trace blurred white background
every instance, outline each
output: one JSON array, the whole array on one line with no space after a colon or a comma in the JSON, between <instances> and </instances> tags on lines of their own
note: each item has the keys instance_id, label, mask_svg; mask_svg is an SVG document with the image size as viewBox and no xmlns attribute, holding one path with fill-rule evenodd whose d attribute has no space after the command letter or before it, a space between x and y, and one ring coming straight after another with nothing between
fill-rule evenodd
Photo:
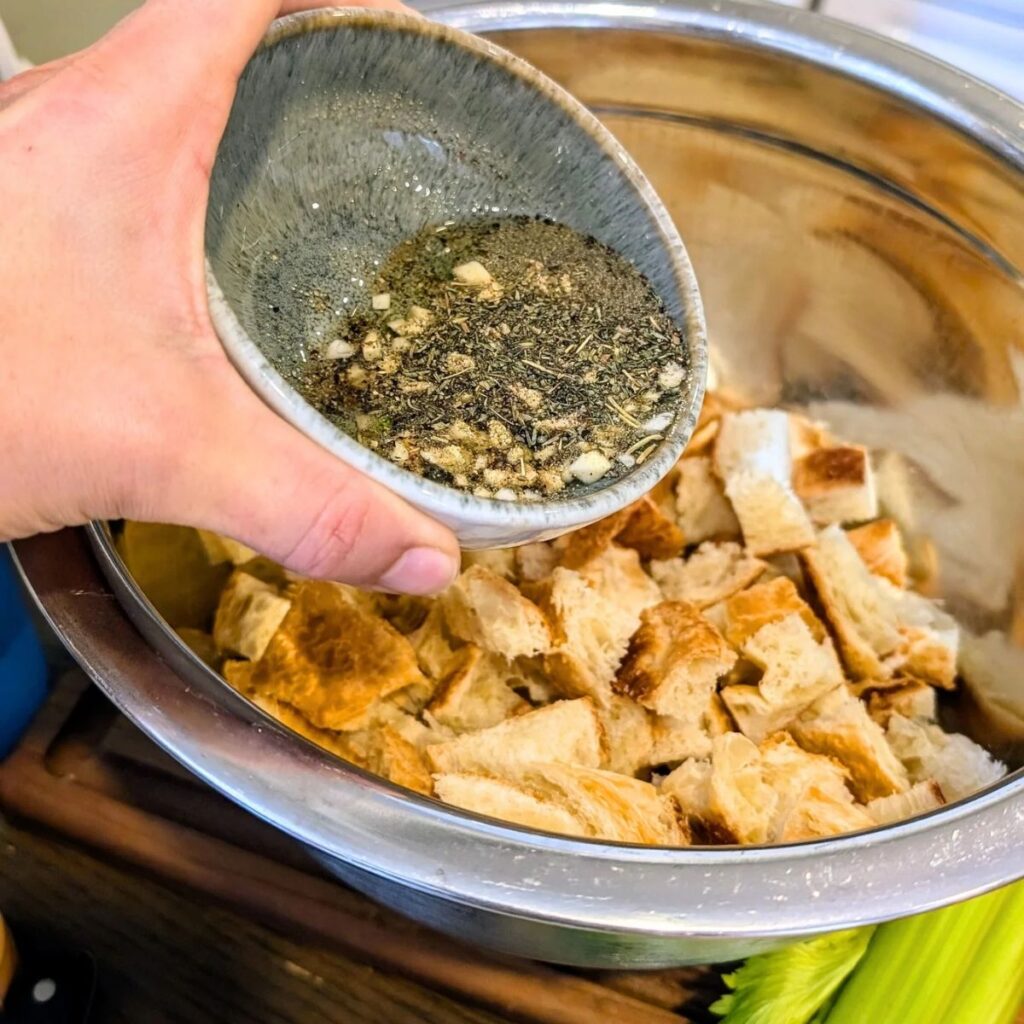
<instances>
[{"instance_id":1,"label":"blurred white background","mask_svg":"<svg viewBox=\"0 0 1024 1024\"><path fill-rule=\"evenodd\" d=\"M810 7L828 15L850 20L931 53L1024 100L1024 0L764 0L799 7ZM139 0L0 0L0 16L22 54L37 63L85 45L137 4Z\"/></svg>"}]
</instances>

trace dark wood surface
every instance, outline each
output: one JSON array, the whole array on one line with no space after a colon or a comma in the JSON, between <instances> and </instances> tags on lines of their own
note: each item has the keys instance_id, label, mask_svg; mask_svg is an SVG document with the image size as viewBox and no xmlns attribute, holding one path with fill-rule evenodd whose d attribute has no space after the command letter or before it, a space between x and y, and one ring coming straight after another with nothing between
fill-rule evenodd
<instances>
[{"instance_id":1,"label":"dark wood surface","mask_svg":"<svg viewBox=\"0 0 1024 1024\"><path fill-rule=\"evenodd\" d=\"M19 749L0 766L0 805L8 815L0 883L0 909L17 926L51 926L62 942L93 951L99 961L105 1000L97 1020L153 1022L293 1022L514 1021L542 1024L685 1024L715 997L718 976L699 967L647 974L611 973L589 976L481 953L408 922L325 876L294 843L195 781L124 721L101 695L74 672L65 677ZM85 853L67 839L100 853Z\"/></svg>"},{"instance_id":2,"label":"dark wood surface","mask_svg":"<svg viewBox=\"0 0 1024 1024\"><path fill-rule=\"evenodd\" d=\"M324 944L287 937L215 905L202 896L178 890L96 857L69 843L6 823L0 824L0 908L15 928L43 929L71 947L92 952L99 967L99 1000L95 1019L103 1024L335 1024L498 1024L509 1019L465 1004L399 975L356 962Z\"/></svg>"}]
</instances>

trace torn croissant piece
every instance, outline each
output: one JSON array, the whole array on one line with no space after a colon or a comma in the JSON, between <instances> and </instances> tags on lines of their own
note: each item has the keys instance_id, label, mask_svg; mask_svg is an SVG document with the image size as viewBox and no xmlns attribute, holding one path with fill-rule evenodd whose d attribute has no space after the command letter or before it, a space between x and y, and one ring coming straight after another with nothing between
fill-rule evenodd
<instances>
[{"instance_id":1,"label":"torn croissant piece","mask_svg":"<svg viewBox=\"0 0 1024 1024\"><path fill-rule=\"evenodd\" d=\"M512 690L509 684L515 677L514 671L508 662L473 645L468 645L455 652L427 708L436 721L459 733L476 731L495 725L504 720L529 711L531 705Z\"/></svg>"},{"instance_id":2,"label":"torn croissant piece","mask_svg":"<svg viewBox=\"0 0 1024 1024\"><path fill-rule=\"evenodd\" d=\"M653 718L645 708L629 698L613 695L605 708L600 708L599 713L606 740L604 761L601 766L607 770L634 777L654 765L654 733Z\"/></svg>"},{"instance_id":3,"label":"torn croissant piece","mask_svg":"<svg viewBox=\"0 0 1024 1024\"><path fill-rule=\"evenodd\" d=\"M850 685L851 691L864 702L871 718L884 728L893 713L907 718L934 721L937 715L936 689L920 680L895 678L878 682L869 680Z\"/></svg>"},{"instance_id":4,"label":"torn croissant piece","mask_svg":"<svg viewBox=\"0 0 1024 1024\"><path fill-rule=\"evenodd\" d=\"M612 696L612 683L644 610L660 601L658 586L641 570L637 552L612 545L601 558L589 562L585 574L560 567L530 591L552 624L554 637L551 652L544 657L545 668L553 684L565 696L590 696L605 706Z\"/></svg>"},{"instance_id":5,"label":"torn croissant piece","mask_svg":"<svg viewBox=\"0 0 1024 1024\"><path fill-rule=\"evenodd\" d=\"M439 774L433 782L436 796L446 803L475 813L534 830L572 836L589 836L589 825L582 819L564 807L526 790L516 783L482 774L462 773Z\"/></svg>"},{"instance_id":6,"label":"torn croissant piece","mask_svg":"<svg viewBox=\"0 0 1024 1024\"><path fill-rule=\"evenodd\" d=\"M801 549L814 543L815 535L813 524L791 485L790 427L787 413L775 410L752 410L743 412L724 414L715 444L714 465L740 524L745 544L753 555L763 556Z\"/></svg>"},{"instance_id":7,"label":"torn croissant piece","mask_svg":"<svg viewBox=\"0 0 1024 1024\"><path fill-rule=\"evenodd\" d=\"M788 729L801 747L814 753L830 756L843 765L850 774L851 788L858 799L863 802L905 791L911 786L907 771L888 745L883 729L870 716L866 707L845 685L841 685L813 703L792 721Z\"/></svg>"},{"instance_id":8,"label":"torn croissant piece","mask_svg":"<svg viewBox=\"0 0 1024 1024\"><path fill-rule=\"evenodd\" d=\"M645 611L614 686L617 693L635 700L657 714L696 720L706 711L719 679L731 669L737 657L721 635L694 605L683 602L665 602Z\"/></svg>"},{"instance_id":9,"label":"torn croissant piece","mask_svg":"<svg viewBox=\"0 0 1024 1024\"><path fill-rule=\"evenodd\" d=\"M875 823L866 809L857 803L848 784L848 777L843 765L835 759L804 750L785 733L779 733L768 739L760 748L765 780L778 797L770 830L770 841L775 842L801 842L869 828Z\"/></svg>"},{"instance_id":10,"label":"torn croissant piece","mask_svg":"<svg viewBox=\"0 0 1024 1024\"><path fill-rule=\"evenodd\" d=\"M821 642L828 636L824 625L800 595L793 581L785 576L778 576L768 581L758 583L730 597L725 603L725 634L730 643L739 648L765 625L778 621L792 614L798 614L809 627L815 640Z\"/></svg>"},{"instance_id":11,"label":"torn croissant piece","mask_svg":"<svg viewBox=\"0 0 1024 1024\"><path fill-rule=\"evenodd\" d=\"M649 765L675 767L683 761L692 758L705 758L710 755L713 739L732 731L735 726L717 693L713 693L704 712L692 720L663 715L650 715L650 722L652 742Z\"/></svg>"},{"instance_id":12,"label":"torn croissant piece","mask_svg":"<svg viewBox=\"0 0 1024 1024\"><path fill-rule=\"evenodd\" d=\"M276 588L244 572L236 570L229 579L221 595L214 620L213 639L217 646L226 653L255 661L262 657L274 634L281 625L291 606L291 600L280 595Z\"/></svg>"},{"instance_id":13,"label":"torn croissant piece","mask_svg":"<svg viewBox=\"0 0 1024 1024\"><path fill-rule=\"evenodd\" d=\"M726 685L721 692L723 702L742 733L758 744L775 732L784 728L812 702L843 683L842 672L830 639L817 640L800 613L795 612L780 620L767 623L742 645L744 659L761 669L762 675L757 684L743 683Z\"/></svg>"},{"instance_id":14,"label":"torn croissant piece","mask_svg":"<svg viewBox=\"0 0 1024 1024\"><path fill-rule=\"evenodd\" d=\"M419 627L410 634L407 638L414 651L420 668L431 680L439 680L445 675L452 658L458 649L459 643L452 635L447 625L444 610L440 602L435 602L430 608L426 617Z\"/></svg>"},{"instance_id":15,"label":"torn croissant piece","mask_svg":"<svg viewBox=\"0 0 1024 1024\"><path fill-rule=\"evenodd\" d=\"M686 559L680 558L651 562L650 571L666 600L691 602L701 609L718 603L749 586L761 576L767 567L765 562L751 555L737 544L732 542L718 543L708 541L702 544Z\"/></svg>"},{"instance_id":16,"label":"torn croissant piece","mask_svg":"<svg viewBox=\"0 0 1024 1024\"><path fill-rule=\"evenodd\" d=\"M804 751L785 733L777 733L759 746L733 732L714 741L711 757L706 761L687 761L665 779L662 790L675 796L689 819L695 840L739 843L798 842L870 827L874 823L864 808L858 806L847 786L847 774L841 765L833 759Z\"/></svg>"},{"instance_id":17,"label":"torn croissant piece","mask_svg":"<svg viewBox=\"0 0 1024 1024\"><path fill-rule=\"evenodd\" d=\"M908 575L908 557L899 528L894 520L885 518L859 526L848 531L848 537L869 570L873 574L884 577L901 589L907 587Z\"/></svg>"},{"instance_id":18,"label":"torn croissant piece","mask_svg":"<svg viewBox=\"0 0 1024 1024\"><path fill-rule=\"evenodd\" d=\"M806 569L836 635L848 669L856 679L883 679L899 673L916 677L941 688L953 688L955 679L959 632L956 622L934 602L914 592L901 590L870 571L847 534L837 526L829 526L819 534L818 543L802 553Z\"/></svg>"},{"instance_id":19,"label":"torn croissant piece","mask_svg":"<svg viewBox=\"0 0 1024 1024\"><path fill-rule=\"evenodd\" d=\"M872 800L866 805L866 809L876 825L884 825L912 818L943 806L946 802L940 786L933 779L916 784L906 791Z\"/></svg>"},{"instance_id":20,"label":"torn croissant piece","mask_svg":"<svg viewBox=\"0 0 1024 1024\"><path fill-rule=\"evenodd\" d=\"M711 457L686 457L680 464L676 485L675 518L686 545L698 544L706 540L731 540L740 537L740 524L727 498L722 483L714 472Z\"/></svg>"},{"instance_id":21,"label":"torn croissant piece","mask_svg":"<svg viewBox=\"0 0 1024 1024\"><path fill-rule=\"evenodd\" d=\"M875 518L878 514L878 499L868 450L860 446L840 445L813 450L795 463L792 477L794 490L815 523L821 524L861 522Z\"/></svg>"},{"instance_id":22,"label":"torn croissant piece","mask_svg":"<svg viewBox=\"0 0 1024 1024\"><path fill-rule=\"evenodd\" d=\"M509 766L538 761L556 761L597 768L604 760L605 735L594 704L587 698L557 702L505 721L484 730L463 734L449 741L431 745L425 751L433 769L436 773L477 773L506 774Z\"/></svg>"},{"instance_id":23,"label":"torn croissant piece","mask_svg":"<svg viewBox=\"0 0 1024 1024\"><path fill-rule=\"evenodd\" d=\"M666 777L661 786L661 793L675 797L688 820L695 843L759 844L768 841L779 797L765 780L759 751L756 745L737 733L731 733L714 740L710 759L686 761Z\"/></svg>"},{"instance_id":24,"label":"torn croissant piece","mask_svg":"<svg viewBox=\"0 0 1024 1024\"><path fill-rule=\"evenodd\" d=\"M561 763L535 763L523 767L516 773L516 781L529 791L567 810L584 823L590 837L619 842L653 845L675 846L688 845L690 837L675 800L649 783L612 772Z\"/></svg>"},{"instance_id":25,"label":"torn croissant piece","mask_svg":"<svg viewBox=\"0 0 1024 1024\"><path fill-rule=\"evenodd\" d=\"M318 728L346 731L359 729L368 724L378 703L390 694L415 685L427 685L409 641L381 619L350 603L333 584L308 582L295 587L291 607L260 660L254 663L248 684L254 692L288 703Z\"/></svg>"},{"instance_id":26,"label":"torn croissant piece","mask_svg":"<svg viewBox=\"0 0 1024 1024\"><path fill-rule=\"evenodd\" d=\"M514 582L517 578L518 570L515 554L515 549L505 548L501 549L493 549L466 551L462 552L462 570L466 571L476 565L482 566L504 579Z\"/></svg>"},{"instance_id":27,"label":"torn croissant piece","mask_svg":"<svg viewBox=\"0 0 1024 1024\"><path fill-rule=\"evenodd\" d=\"M474 565L460 576L440 598L449 629L454 635L483 649L511 660L521 656L532 656L547 651L551 644L551 630L544 614L511 583L483 565Z\"/></svg>"},{"instance_id":28,"label":"torn croissant piece","mask_svg":"<svg viewBox=\"0 0 1024 1024\"><path fill-rule=\"evenodd\" d=\"M622 546L636 550L641 557L647 559L664 559L676 556L681 552L684 542L684 534L673 518L669 516L651 497L644 497L626 509L629 514L622 529L615 540Z\"/></svg>"},{"instance_id":29,"label":"torn croissant piece","mask_svg":"<svg viewBox=\"0 0 1024 1024\"><path fill-rule=\"evenodd\" d=\"M948 802L956 801L995 782L1006 773L1006 767L983 748L961 734L946 733L936 724L907 719L895 713L889 719L886 731L887 741L908 772L911 782L916 783L932 780L937 783Z\"/></svg>"}]
</instances>

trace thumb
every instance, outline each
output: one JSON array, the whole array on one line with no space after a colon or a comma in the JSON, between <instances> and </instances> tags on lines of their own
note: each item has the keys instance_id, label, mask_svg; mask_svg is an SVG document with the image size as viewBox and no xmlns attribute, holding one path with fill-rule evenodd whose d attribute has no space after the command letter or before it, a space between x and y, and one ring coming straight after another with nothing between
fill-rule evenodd
<instances>
[{"instance_id":1,"label":"thumb","mask_svg":"<svg viewBox=\"0 0 1024 1024\"><path fill-rule=\"evenodd\" d=\"M189 437L174 453L164 474L147 474L154 491L131 502L136 518L189 524L238 539L297 573L396 592L423 594L439 592L452 582L459 570L459 548L451 532L313 443L265 407L229 367L225 373L209 375L220 379L207 392L211 400L185 414Z\"/></svg>"}]
</instances>

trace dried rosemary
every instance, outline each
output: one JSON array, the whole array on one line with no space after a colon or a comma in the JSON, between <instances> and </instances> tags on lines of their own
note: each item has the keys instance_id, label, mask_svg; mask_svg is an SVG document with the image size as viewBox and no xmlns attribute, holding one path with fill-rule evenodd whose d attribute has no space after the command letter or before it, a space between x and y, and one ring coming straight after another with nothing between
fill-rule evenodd
<instances>
[{"instance_id":1,"label":"dried rosemary","mask_svg":"<svg viewBox=\"0 0 1024 1024\"><path fill-rule=\"evenodd\" d=\"M646 279L620 254L562 225L526 217L430 227L397 248L382 266L371 303L349 314L303 366L295 383L304 397L358 441L406 469L482 496L513 500L538 500L614 478L648 457L671 424L675 394L686 378L684 349L677 330Z\"/></svg>"}]
</instances>

